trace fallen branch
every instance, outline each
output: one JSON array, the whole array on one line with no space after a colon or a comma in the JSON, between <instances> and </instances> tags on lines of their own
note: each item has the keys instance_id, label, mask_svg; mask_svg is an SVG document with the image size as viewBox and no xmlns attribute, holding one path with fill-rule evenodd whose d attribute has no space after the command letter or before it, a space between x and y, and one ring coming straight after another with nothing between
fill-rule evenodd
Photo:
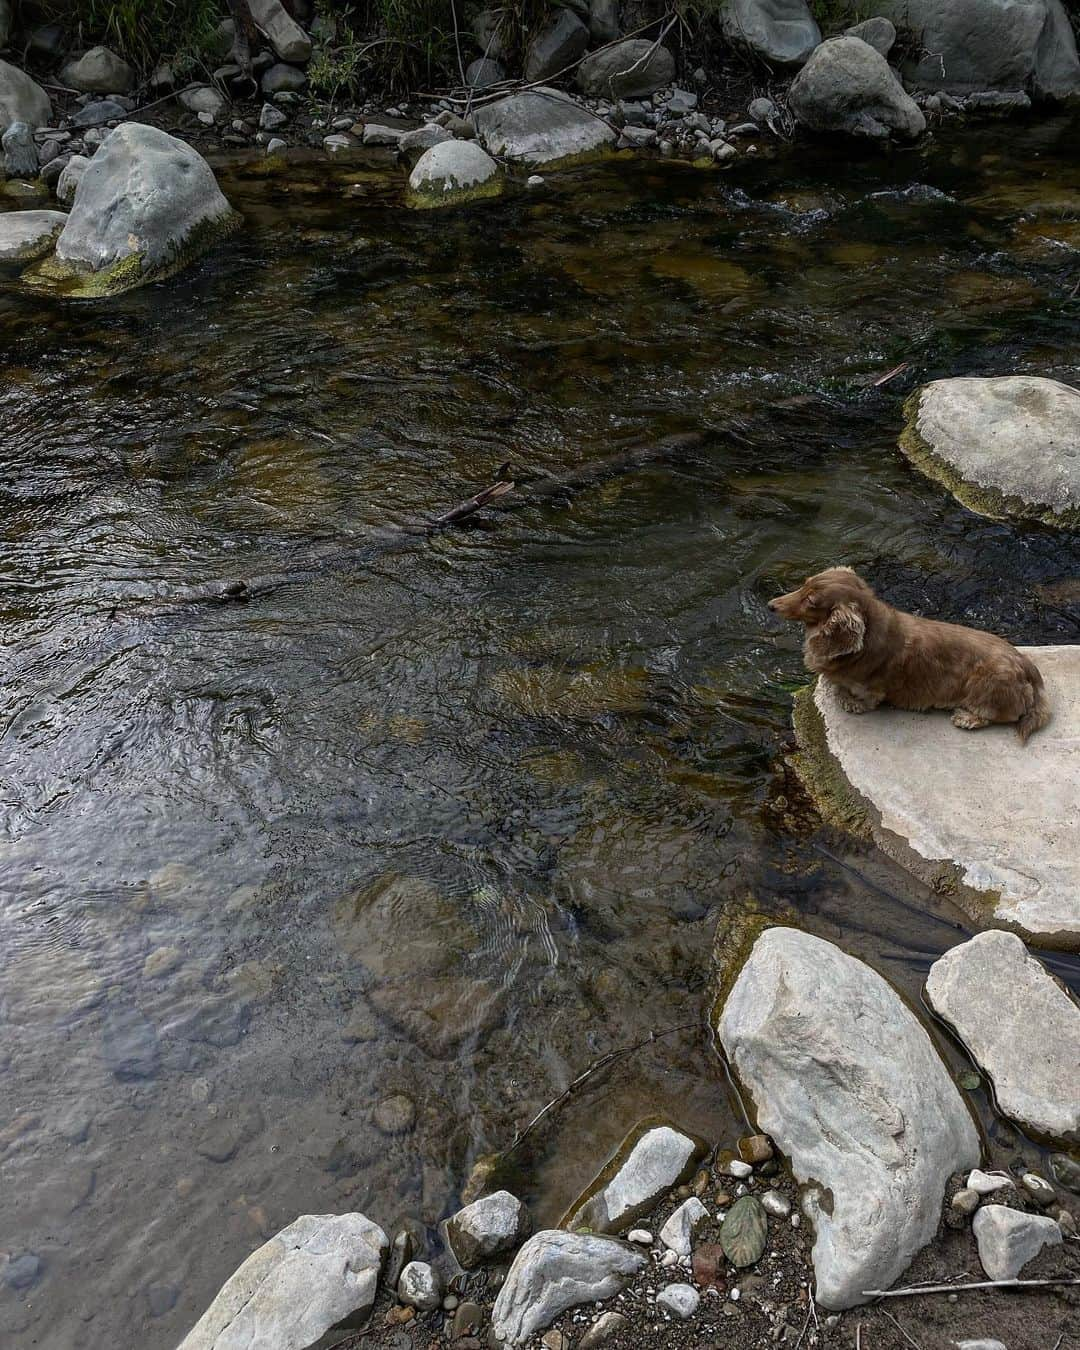
<instances>
[{"instance_id":1,"label":"fallen branch","mask_svg":"<svg viewBox=\"0 0 1080 1350\"><path fill-rule=\"evenodd\" d=\"M963 1284L935 1284L888 1290L878 1290L862 1291L863 1298L890 1298L916 1296L923 1294L937 1294L980 1289L1021 1289L1071 1285L1080 1285L1080 1278L1013 1279L972 1282Z\"/></svg>"},{"instance_id":2,"label":"fallen branch","mask_svg":"<svg viewBox=\"0 0 1080 1350\"><path fill-rule=\"evenodd\" d=\"M872 382L872 387L879 387L884 385L908 369L911 363L905 361L900 363L873 381Z\"/></svg>"},{"instance_id":3,"label":"fallen branch","mask_svg":"<svg viewBox=\"0 0 1080 1350\"><path fill-rule=\"evenodd\" d=\"M515 489L515 482L508 478L510 467L509 461L498 470L497 481L471 498L439 516L432 523L433 527L443 527L454 524L507 495Z\"/></svg>"}]
</instances>

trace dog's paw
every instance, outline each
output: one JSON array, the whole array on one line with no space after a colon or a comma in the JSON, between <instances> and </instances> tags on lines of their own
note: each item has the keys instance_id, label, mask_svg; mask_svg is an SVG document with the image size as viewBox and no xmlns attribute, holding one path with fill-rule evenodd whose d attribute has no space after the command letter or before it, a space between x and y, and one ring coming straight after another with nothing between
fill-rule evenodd
<instances>
[{"instance_id":1,"label":"dog's paw","mask_svg":"<svg viewBox=\"0 0 1080 1350\"><path fill-rule=\"evenodd\" d=\"M842 710L850 714L861 714L872 711L873 705L860 700L853 695L842 689L836 687L835 694L836 701Z\"/></svg>"},{"instance_id":2,"label":"dog's paw","mask_svg":"<svg viewBox=\"0 0 1080 1350\"><path fill-rule=\"evenodd\" d=\"M953 725L960 729L971 730L980 729L990 724L987 720L964 708L959 708L954 711L952 719Z\"/></svg>"}]
</instances>

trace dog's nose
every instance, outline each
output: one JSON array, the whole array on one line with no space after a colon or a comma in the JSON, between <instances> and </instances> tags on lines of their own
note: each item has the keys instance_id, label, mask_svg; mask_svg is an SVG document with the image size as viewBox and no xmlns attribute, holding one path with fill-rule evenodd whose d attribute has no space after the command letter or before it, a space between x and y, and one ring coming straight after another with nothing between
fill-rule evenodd
<instances>
[{"instance_id":1,"label":"dog's nose","mask_svg":"<svg viewBox=\"0 0 1080 1350\"><path fill-rule=\"evenodd\" d=\"M771 611L776 612L778 605L778 599L772 599L767 602L767 606Z\"/></svg>"}]
</instances>

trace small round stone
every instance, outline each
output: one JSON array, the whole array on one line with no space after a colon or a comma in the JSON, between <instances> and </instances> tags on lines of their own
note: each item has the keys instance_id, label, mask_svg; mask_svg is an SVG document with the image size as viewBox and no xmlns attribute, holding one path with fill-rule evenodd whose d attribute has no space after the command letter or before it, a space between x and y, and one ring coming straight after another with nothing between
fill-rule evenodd
<instances>
[{"instance_id":1,"label":"small round stone","mask_svg":"<svg viewBox=\"0 0 1080 1350\"><path fill-rule=\"evenodd\" d=\"M381 1133L391 1136L406 1134L413 1129L416 1119L416 1105L412 1098L403 1093L395 1094L380 1101L374 1109L372 1120L376 1127Z\"/></svg>"},{"instance_id":2,"label":"small round stone","mask_svg":"<svg viewBox=\"0 0 1080 1350\"><path fill-rule=\"evenodd\" d=\"M700 1293L691 1285L683 1283L667 1285L656 1297L656 1307L684 1320L693 1316L697 1311L700 1304Z\"/></svg>"},{"instance_id":3,"label":"small round stone","mask_svg":"<svg viewBox=\"0 0 1080 1350\"><path fill-rule=\"evenodd\" d=\"M775 1190L771 1190L764 1193L760 1198L762 1206L768 1214L777 1217L787 1217L791 1212L791 1205L787 1198Z\"/></svg>"},{"instance_id":4,"label":"small round stone","mask_svg":"<svg viewBox=\"0 0 1080 1350\"><path fill-rule=\"evenodd\" d=\"M1027 1172L1022 1175L1021 1180L1022 1186L1040 1206L1046 1207L1056 1200L1056 1193L1053 1186L1037 1173Z\"/></svg>"},{"instance_id":5,"label":"small round stone","mask_svg":"<svg viewBox=\"0 0 1080 1350\"><path fill-rule=\"evenodd\" d=\"M738 1159L732 1159L727 1165L726 1171L735 1178L744 1179L752 1175L753 1169L751 1165Z\"/></svg>"},{"instance_id":6,"label":"small round stone","mask_svg":"<svg viewBox=\"0 0 1080 1350\"><path fill-rule=\"evenodd\" d=\"M980 1198L978 1193L973 1189L966 1187L957 1191L952 1198L951 1207L960 1213L968 1215L973 1213L978 1207Z\"/></svg>"},{"instance_id":7,"label":"small round stone","mask_svg":"<svg viewBox=\"0 0 1080 1350\"><path fill-rule=\"evenodd\" d=\"M632 1243L647 1246L651 1246L653 1241L653 1236L651 1232L645 1229L635 1228L630 1231L627 1235L627 1239Z\"/></svg>"}]
</instances>

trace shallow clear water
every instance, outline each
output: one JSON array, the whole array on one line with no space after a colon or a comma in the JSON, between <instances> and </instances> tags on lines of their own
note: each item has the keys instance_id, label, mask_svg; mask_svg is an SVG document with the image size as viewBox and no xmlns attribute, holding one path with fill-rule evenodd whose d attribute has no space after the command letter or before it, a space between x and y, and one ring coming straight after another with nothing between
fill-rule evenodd
<instances>
[{"instance_id":1,"label":"shallow clear water","mask_svg":"<svg viewBox=\"0 0 1080 1350\"><path fill-rule=\"evenodd\" d=\"M905 393L926 377L1022 371L1080 380L1080 193L1073 123L957 132L891 158L812 151L725 177L637 162L550 178L547 193L443 217L402 212L397 178L363 165L298 168L287 185L235 166L221 180L249 223L245 235L177 279L98 307L50 306L0 292L0 663L0 1124L1 1250L40 1257L37 1283L0 1294L3 1345L172 1347L240 1259L298 1213L362 1208L379 1221L447 1213L475 1158L501 1145L598 1055L684 1021L703 1025L715 919L750 901L840 941L884 971L914 1002L929 962L968 931L964 918L879 857L775 812L792 689L803 679L797 635L772 623L763 600L829 561L858 565L897 603L1039 643L1077 640L1080 540L1039 528L1013 528L971 516L908 466L894 447ZM658 1111L719 1140L738 1123L721 1068L703 1030L673 1034L597 1076L530 1140L521 1173L541 1219L554 1219L637 1118ZM501 461L552 473L687 430L703 437L691 452L546 505L379 553L387 528L434 516L489 482ZM184 605L173 598L207 582L294 573L245 604ZM371 1122L376 1102L400 1092L416 1101L415 1129L389 1138ZM999 1127L982 1092L974 1097L1000 1159L1034 1147ZM903 360L912 370L879 390L868 382Z\"/></svg>"}]
</instances>

